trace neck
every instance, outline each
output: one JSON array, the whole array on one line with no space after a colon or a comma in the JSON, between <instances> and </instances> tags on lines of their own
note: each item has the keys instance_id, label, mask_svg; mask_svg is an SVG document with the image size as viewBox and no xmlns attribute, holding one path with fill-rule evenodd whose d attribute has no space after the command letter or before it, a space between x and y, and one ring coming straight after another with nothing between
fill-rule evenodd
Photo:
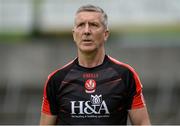
<instances>
[{"instance_id":1,"label":"neck","mask_svg":"<svg viewBox=\"0 0 180 126\"><path fill-rule=\"evenodd\" d=\"M95 67L102 64L104 60L105 55L105 51L104 50L100 53L97 52L93 53L78 53L78 59L79 65L83 66L84 67L90 68Z\"/></svg>"}]
</instances>

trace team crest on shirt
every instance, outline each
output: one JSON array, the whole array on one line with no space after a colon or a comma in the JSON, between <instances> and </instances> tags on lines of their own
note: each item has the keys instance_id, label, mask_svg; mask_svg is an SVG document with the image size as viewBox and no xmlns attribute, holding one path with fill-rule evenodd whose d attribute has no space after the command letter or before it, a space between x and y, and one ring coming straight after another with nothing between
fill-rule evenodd
<instances>
[{"instance_id":1,"label":"team crest on shirt","mask_svg":"<svg viewBox=\"0 0 180 126\"><path fill-rule=\"evenodd\" d=\"M88 79L87 81L86 79L85 86L85 92L87 93L91 93L95 92L96 88L96 81L93 79Z\"/></svg>"}]
</instances>

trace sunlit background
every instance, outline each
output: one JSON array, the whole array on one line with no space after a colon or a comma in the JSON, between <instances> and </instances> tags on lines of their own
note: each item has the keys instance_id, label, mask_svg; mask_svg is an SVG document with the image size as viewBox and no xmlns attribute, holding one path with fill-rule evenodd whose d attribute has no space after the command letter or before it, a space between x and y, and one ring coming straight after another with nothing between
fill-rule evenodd
<instances>
[{"instance_id":1,"label":"sunlit background","mask_svg":"<svg viewBox=\"0 0 180 126\"><path fill-rule=\"evenodd\" d=\"M88 4L93 4L102 7L107 13L109 17L109 24L111 35L106 45L107 53L113 57L134 67L138 73L143 84L144 95L146 100L152 124L180 124L180 37L180 0L0 0L0 124L38 124L39 122L44 83L48 75L53 71L61 67L73 59L76 55L76 48L72 38L71 32L75 12L81 5Z\"/></svg>"}]
</instances>

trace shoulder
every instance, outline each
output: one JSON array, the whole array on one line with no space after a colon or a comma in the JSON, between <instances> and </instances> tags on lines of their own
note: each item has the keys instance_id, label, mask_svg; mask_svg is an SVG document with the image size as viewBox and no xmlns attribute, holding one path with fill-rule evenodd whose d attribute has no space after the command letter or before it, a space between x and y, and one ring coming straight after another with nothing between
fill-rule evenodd
<instances>
[{"instance_id":1,"label":"shoulder","mask_svg":"<svg viewBox=\"0 0 180 126\"><path fill-rule=\"evenodd\" d=\"M134 68L128 64L123 62L121 62L114 58L110 56L108 56L108 57L112 64L115 64L113 65L117 68L119 68L130 71L131 72L134 74L137 74Z\"/></svg>"},{"instance_id":2,"label":"shoulder","mask_svg":"<svg viewBox=\"0 0 180 126\"><path fill-rule=\"evenodd\" d=\"M62 80L63 82L63 80L67 74L70 70L73 65L75 61L75 59L73 60L62 67L50 73L47 79L46 80L44 87L44 95L46 98L46 95L52 92L56 92L58 88L60 85L59 85Z\"/></svg>"},{"instance_id":3,"label":"shoulder","mask_svg":"<svg viewBox=\"0 0 180 126\"><path fill-rule=\"evenodd\" d=\"M108 56L110 60L113 64L115 64L116 69L118 70L118 68L121 72L123 69L123 73L125 71L127 73L131 76L132 76L132 79L134 79L136 86L136 91L138 92L140 89L141 91L142 85L138 74L135 70L135 69L128 64L121 62L109 56Z\"/></svg>"},{"instance_id":4,"label":"shoulder","mask_svg":"<svg viewBox=\"0 0 180 126\"><path fill-rule=\"evenodd\" d=\"M66 64L60 68L55 70L48 75L48 80L53 80L51 79L55 80L54 79L56 80L58 77L58 79L61 78L66 75L66 73L70 70L73 65L75 61L75 59L71 61Z\"/></svg>"}]
</instances>

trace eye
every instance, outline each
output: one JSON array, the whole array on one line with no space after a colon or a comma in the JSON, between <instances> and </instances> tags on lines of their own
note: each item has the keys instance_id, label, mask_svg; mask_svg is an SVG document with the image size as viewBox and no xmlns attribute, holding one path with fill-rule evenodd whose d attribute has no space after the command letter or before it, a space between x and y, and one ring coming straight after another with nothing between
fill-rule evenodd
<instances>
[{"instance_id":1,"label":"eye","mask_svg":"<svg viewBox=\"0 0 180 126\"><path fill-rule=\"evenodd\" d=\"M78 25L77 23L77 28L85 26L84 25L84 23L79 23Z\"/></svg>"},{"instance_id":2,"label":"eye","mask_svg":"<svg viewBox=\"0 0 180 126\"><path fill-rule=\"evenodd\" d=\"M96 27L98 27L98 24L96 23L91 23L91 26Z\"/></svg>"}]
</instances>

